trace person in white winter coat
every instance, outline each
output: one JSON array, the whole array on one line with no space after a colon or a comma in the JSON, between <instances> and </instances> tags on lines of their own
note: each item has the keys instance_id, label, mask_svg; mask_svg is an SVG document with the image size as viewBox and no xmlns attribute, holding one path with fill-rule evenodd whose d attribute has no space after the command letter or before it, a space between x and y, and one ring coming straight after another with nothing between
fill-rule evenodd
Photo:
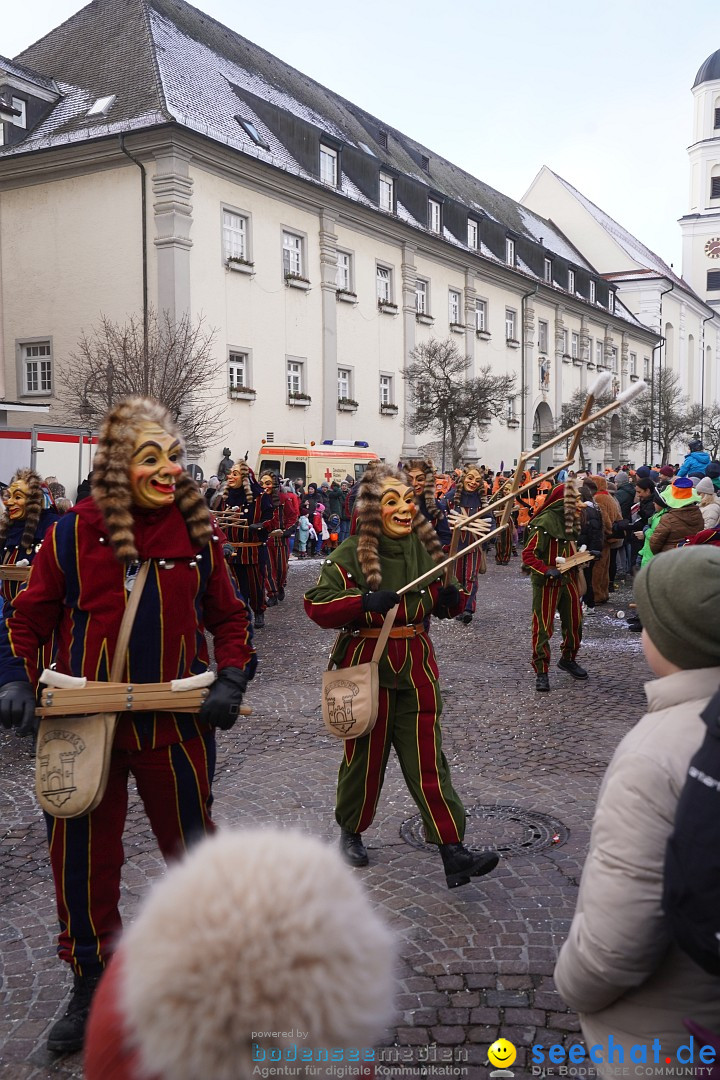
<instances>
[{"instance_id":1,"label":"person in white winter coat","mask_svg":"<svg viewBox=\"0 0 720 1080\"><path fill-rule=\"evenodd\" d=\"M700 480L697 485L695 490L701 497L699 508L702 514L705 529L716 528L720 525L720 498L717 497L712 479L705 477Z\"/></svg>"},{"instance_id":2,"label":"person in white winter coat","mask_svg":"<svg viewBox=\"0 0 720 1080\"><path fill-rule=\"evenodd\" d=\"M675 549L654 557L639 573L634 584L637 607L643 626L643 649L656 678L645 686L649 710L619 745L605 775L598 800L574 918L554 971L556 987L567 1004L579 1013L586 1045L598 1047L595 1068L602 1077L649 1075L667 1074L666 1057L678 1068L677 1050L690 1041L683 1019L690 1018L715 1031L720 1017L720 979L705 972L672 942L661 904L666 843L673 829L676 808L690 762L703 740L706 729L700 714L720 684L720 549L706 546ZM647 1046L647 1062L634 1064L629 1049L640 1044ZM608 1041L623 1048L624 1060L608 1062ZM651 1048L657 1038L662 1051L656 1059Z\"/></svg>"}]
</instances>

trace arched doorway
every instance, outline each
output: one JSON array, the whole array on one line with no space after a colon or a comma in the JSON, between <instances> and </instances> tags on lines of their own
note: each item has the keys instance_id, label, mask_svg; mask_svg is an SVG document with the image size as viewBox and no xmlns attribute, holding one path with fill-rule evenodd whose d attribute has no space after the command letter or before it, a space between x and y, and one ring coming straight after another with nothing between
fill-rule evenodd
<instances>
[{"instance_id":1,"label":"arched doorway","mask_svg":"<svg viewBox=\"0 0 720 1080\"><path fill-rule=\"evenodd\" d=\"M554 427L553 416L549 405L543 401L537 405L533 419L533 435L532 444L534 448L539 446L553 436ZM538 467L541 471L552 466L553 447L541 454Z\"/></svg>"}]
</instances>

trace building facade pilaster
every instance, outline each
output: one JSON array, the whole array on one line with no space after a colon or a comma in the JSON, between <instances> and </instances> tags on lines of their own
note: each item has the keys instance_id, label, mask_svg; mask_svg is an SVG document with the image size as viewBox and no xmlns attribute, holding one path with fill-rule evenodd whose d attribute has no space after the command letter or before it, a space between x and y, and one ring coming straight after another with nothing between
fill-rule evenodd
<instances>
[{"instance_id":1,"label":"building facade pilaster","mask_svg":"<svg viewBox=\"0 0 720 1080\"><path fill-rule=\"evenodd\" d=\"M323 208L320 213L319 230L321 289L322 349L322 439L335 439L337 434L338 364L337 339L337 237L335 230L337 215Z\"/></svg>"},{"instance_id":2,"label":"building facade pilaster","mask_svg":"<svg viewBox=\"0 0 720 1080\"><path fill-rule=\"evenodd\" d=\"M193 182L190 176L191 154L174 147L155 154L155 171L152 182L154 225L154 244L157 250L157 303L159 315L166 314L175 323L191 312L190 262L192 215Z\"/></svg>"},{"instance_id":3,"label":"building facade pilaster","mask_svg":"<svg viewBox=\"0 0 720 1080\"><path fill-rule=\"evenodd\" d=\"M403 371L412 363L411 353L415 350L416 338L416 294L417 272L415 260L416 245L403 242L401 267L402 285L403 340ZM401 451L401 459L417 456L417 445L415 432L412 428L414 409L411 386L408 380L403 379L403 439ZM402 370L399 375L402 379Z\"/></svg>"},{"instance_id":4,"label":"building facade pilaster","mask_svg":"<svg viewBox=\"0 0 720 1080\"><path fill-rule=\"evenodd\" d=\"M467 381L476 378L475 348L476 344L475 325L475 304L476 300L475 277L474 271L470 268L466 268L465 273L464 301L465 327L465 351L469 364L466 374ZM464 447L464 457L466 461L478 463L479 452L476 432L474 428L470 433Z\"/></svg>"}]
</instances>

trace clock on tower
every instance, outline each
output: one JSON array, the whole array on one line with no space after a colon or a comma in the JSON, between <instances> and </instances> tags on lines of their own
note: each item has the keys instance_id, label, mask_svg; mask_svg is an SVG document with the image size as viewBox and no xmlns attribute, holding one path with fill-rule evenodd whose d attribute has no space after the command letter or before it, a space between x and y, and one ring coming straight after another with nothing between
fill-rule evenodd
<instances>
[{"instance_id":1,"label":"clock on tower","mask_svg":"<svg viewBox=\"0 0 720 1080\"><path fill-rule=\"evenodd\" d=\"M707 256L715 259L720 257L720 237L714 237L707 241L704 249Z\"/></svg>"}]
</instances>

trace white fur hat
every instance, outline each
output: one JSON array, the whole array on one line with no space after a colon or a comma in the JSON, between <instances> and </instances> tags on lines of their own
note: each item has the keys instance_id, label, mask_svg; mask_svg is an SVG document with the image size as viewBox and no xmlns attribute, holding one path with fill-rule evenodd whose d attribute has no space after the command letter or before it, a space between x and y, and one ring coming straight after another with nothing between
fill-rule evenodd
<instances>
[{"instance_id":1,"label":"white fur hat","mask_svg":"<svg viewBox=\"0 0 720 1080\"><path fill-rule=\"evenodd\" d=\"M243 1080L254 1075L253 1055L269 1049L297 1046L297 1076L305 1076L299 1050L372 1047L393 1017L394 938L370 905L362 886L336 850L309 836L293 831L263 830L240 831L226 830L202 842L153 889L121 943L122 973L117 999L129 1044L136 1049L143 1072L170 1080Z\"/></svg>"}]
</instances>

